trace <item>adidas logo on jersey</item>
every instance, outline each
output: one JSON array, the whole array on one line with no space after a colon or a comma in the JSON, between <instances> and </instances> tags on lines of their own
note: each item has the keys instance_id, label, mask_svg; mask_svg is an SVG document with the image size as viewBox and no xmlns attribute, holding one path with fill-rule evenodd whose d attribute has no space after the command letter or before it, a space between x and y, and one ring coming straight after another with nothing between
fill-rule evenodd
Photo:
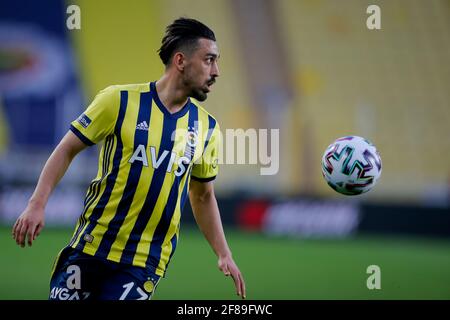
<instances>
[{"instance_id":1,"label":"adidas logo on jersey","mask_svg":"<svg viewBox=\"0 0 450 320\"><path fill-rule=\"evenodd\" d=\"M137 130L141 130L148 131L149 128L147 122L145 121L143 121L137 125L136 128Z\"/></svg>"}]
</instances>

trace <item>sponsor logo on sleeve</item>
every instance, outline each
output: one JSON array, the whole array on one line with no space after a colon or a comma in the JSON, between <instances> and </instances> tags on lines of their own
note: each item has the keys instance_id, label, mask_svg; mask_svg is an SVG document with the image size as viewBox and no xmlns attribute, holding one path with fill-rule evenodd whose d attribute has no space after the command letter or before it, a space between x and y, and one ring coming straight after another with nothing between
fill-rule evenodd
<instances>
[{"instance_id":1,"label":"sponsor logo on sleeve","mask_svg":"<svg viewBox=\"0 0 450 320\"><path fill-rule=\"evenodd\" d=\"M86 129L91 123L92 122L91 119L84 114L83 114L76 120L80 123L82 127Z\"/></svg>"}]
</instances>

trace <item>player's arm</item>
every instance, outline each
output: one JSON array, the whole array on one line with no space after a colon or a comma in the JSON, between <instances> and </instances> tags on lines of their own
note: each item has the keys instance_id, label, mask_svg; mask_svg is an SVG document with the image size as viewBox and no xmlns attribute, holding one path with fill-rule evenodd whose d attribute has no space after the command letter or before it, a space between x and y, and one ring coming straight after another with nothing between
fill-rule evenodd
<instances>
[{"instance_id":1,"label":"player's arm","mask_svg":"<svg viewBox=\"0 0 450 320\"><path fill-rule=\"evenodd\" d=\"M113 85L100 91L95 98L82 115L72 122L70 130L61 141L47 161L44 167L35 190L25 210L19 217L13 227L12 234L18 245L24 247L26 239L30 247L44 226L44 210L50 195L53 190L65 173L74 157L88 145L92 145L104 140L105 137L112 134L119 107L119 92Z\"/></svg>"},{"instance_id":2,"label":"player's arm","mask_svg":"<svg viewBox=\"0 0 450 320\"><path fill-rule=\"evenodd\" d=\"M12 229L12 235L18 245L24 248L27 237L27 244L31 247L32 243L44 227L44 210L50 195L57 184L64 175L76 154L77 154L87 146L74 134L70 130L63 138L51 155L47 161L41 173L35 190L30 199L26 208L16 221Z\"/></svg>"},{"instance_id":3,"label":"player's arm","mask_svg":"<svg viewBox=\"0 0 450 320\"><path fill-rule=\"evenodd\" d=\"M219 259L218 264L219 269L227 276L231 275L234 281L238 295L245 299L246 291L244 279L239 269L232 258L232 254L225 237L216 198L214 192L214 187L213 182L202 182L191 180L189 193L190 201L197 224Z\"/></svg>"}]
</instances>

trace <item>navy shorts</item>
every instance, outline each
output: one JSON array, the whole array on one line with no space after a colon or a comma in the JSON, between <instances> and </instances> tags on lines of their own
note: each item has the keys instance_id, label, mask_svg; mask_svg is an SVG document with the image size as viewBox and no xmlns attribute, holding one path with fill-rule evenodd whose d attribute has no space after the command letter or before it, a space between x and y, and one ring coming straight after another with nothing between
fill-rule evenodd
<instances>
[{"instance_id":1,"label":"navy shorts","mask_svg":"<svg viewBox=\"0 0 450 320\"><path fill-rule=\"evenodd\" d=\"M161 277L146 269L129 265L124 265L106 260L102 260L69 247L65 247L60 254L50 281L50 291L49 300L150 300Z\"/></svg>"}]
</instances>

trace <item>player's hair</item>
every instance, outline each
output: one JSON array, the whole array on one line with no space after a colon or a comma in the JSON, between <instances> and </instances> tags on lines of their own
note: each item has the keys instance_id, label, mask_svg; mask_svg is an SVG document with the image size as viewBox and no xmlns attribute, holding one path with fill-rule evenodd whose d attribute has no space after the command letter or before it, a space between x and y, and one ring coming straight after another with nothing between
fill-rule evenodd
<instances>
[{"instance_id":1,"label":"player's hair","mask_svg":"<svg viewBox=\"0 0 450 320\"><path fill-rule=\"evenodd\" d=\"M176 51L182 51L187 54L188 54L195 50L198 43L198 39L203 38L216 41L214 32L208 27L199 21L194 19L182 17L177 19L171 24L167 26L165 34L162 40L162 45L158 51L161 59L164 65L168 66L173 55Z\"/></svg>"}]
</instances>

